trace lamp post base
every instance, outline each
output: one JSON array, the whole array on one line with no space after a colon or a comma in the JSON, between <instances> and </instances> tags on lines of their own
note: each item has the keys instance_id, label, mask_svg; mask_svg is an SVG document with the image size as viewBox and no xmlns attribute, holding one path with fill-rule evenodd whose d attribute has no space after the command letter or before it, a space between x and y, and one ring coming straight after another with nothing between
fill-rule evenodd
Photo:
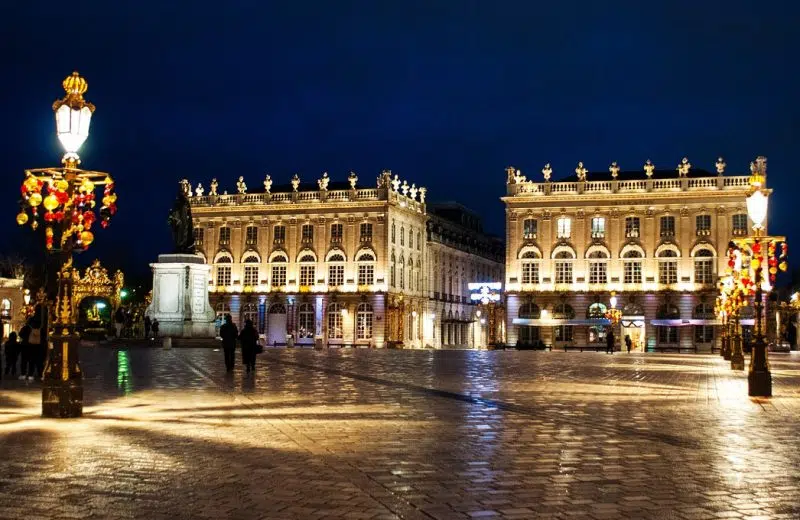
<instances>
[{"instance_id":1,"label":"lamp post base","mask_svg":"<svg viewBox=\"0 0 800 520\"><path fill-rule=\"evenodd\" d=\"M724 360L731 360L731 348L730 344L732 339L728 337L723 337L722 340L721 356L722 356Z\"/></svg>"},{"instance_id":2,"label":"lamp post base","mask_svg":"<svg viewBox=\"0 0 800 520\"><path fill-rule=\"evenodd\" d=\"M78 351L79 337L65 330L60 334L51 335L47 362L43 376L42 405L42 416L49 418L74 418L82 416L83 398L82 374L78 360Z\"/></svg>"},{"instance_id":3,"label":"lamp post base","mask_svg":"<svg viewBox=\"0 0 800 520\"><path fill-rule=\"evenodd\" d=\"M744 370L745 366L744 354L742 347L742 339L741 335L736 335L729 339L729 350L727 360L730 360L732 370Z\"/></svg>"},{"instance_id":4,"label":"lamp post base","mask_svg":"<svg viewBox=\"0 0 800 520\"><path fill-rule=\"evenodd\" d=\"M767 346L762 336L759 335L754 342L751 358L750 368L748 376L748 395L756 397L772 397L772 383L767 356Z\"/></svg>"}]
</instances>

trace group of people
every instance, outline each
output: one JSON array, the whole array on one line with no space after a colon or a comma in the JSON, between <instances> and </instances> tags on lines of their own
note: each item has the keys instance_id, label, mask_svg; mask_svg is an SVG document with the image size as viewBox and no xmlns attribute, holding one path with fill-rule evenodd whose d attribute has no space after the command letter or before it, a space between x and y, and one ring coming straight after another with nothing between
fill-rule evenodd
<instances>
[{"instance_id":1,"label":"group of people","mask_svg":"<svg viewBox=\"0 0 800 520\"><path fill-rule=\"evenodd\" d=\"M113 319L115 338L130 337L136 337L142 333L141 325L143 325L144 339L157 338L159 333L159 323L157 319L152 319L146 315L140 322L136 318L137 316L131 309L120 306L115 312Z\"/></svg>"},{"instance_id":2,"label":"group of people","mask_svg":"<svg viewBox=\"0 0 800 520\"><path fill-rule=\"evenodd\" d=\"M19 333L11 332L3 347L3 359L4 367L0 364L0 373L12 378L17 376L17 369L19 364L19 380L28 380L41 379L43 373L47 348L46 343L41 337L40 330L33 329L29 323L22 327Z\"/></svg>"},{"instance_id":3,"label":"group of people","mask_svg":"<svg viewBox=\"0 0 800 520\"><path fill-rule=\"evenodd\" d=\"M246 368L247 374L255 371L255 367L256 355L260 350L258 343L259 335L250 319L246 320L243 329L239 332L237 326L232 322L232 318L230 314L225 314L224 323L220 328L220 336L222 340L226 370L229 374L233 371L235 362L235 352L237 339L241 345L242 357L242 361Z\"/></svg>"},{"instance_id":4,"label":"group of people","mask_svg":"<svg viewBox=\"0 0 800 520\"><path fill-rule=\"evenodd\" d=\"M615 337L612 329L610 327L606 334L606 353L613 354L615 347ZM632 349L633 343L630 335L625 335L624 341L626 346L627 352L630 353Z\"/></svg>"}]
</instances>

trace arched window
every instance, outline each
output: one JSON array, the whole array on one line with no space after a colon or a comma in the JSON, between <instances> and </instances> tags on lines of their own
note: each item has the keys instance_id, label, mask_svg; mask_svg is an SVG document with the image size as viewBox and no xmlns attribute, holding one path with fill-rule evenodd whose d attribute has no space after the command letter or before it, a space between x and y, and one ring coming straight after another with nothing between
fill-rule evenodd
<instances>
[{"instance_id":1,"label":"arched window","mask_svg":"<svg viewBox=\"0 0 800 520\"><path fill-rule=\"evenodd\" d=\"M694 264L695 284L714 284L714 253L708 249L698 249L694 255Z\"/></svg>"},{"instance_id":2,"label":"arched window","mask_svg":"<svg viewBox=\"0 0 800 520\"><path fill-rule=\"evenodd\" d=\"M215 264L218 264L216 268L216 286L221 287L231 286L232 282L232 267L233 259L231 255L226 252L220 252L215 259Z\"/></svg>"},{"instance_id":3,"label":"arched window","mask_svg":"<svg viewBox=\"0 0 800 520\"><path fill-rule=\"evenodd\" d=\"M589 280L589 284L603 284L607 283L607 279L608 253L602 249L595 249L588 254Z\"/></svg>"},{"instance_id":4,"label":"arched window","mask_svg":"<svg viewBox=\"0 0 800 520\"><path fill-rule=\"evenodd\" d=\"M277 288L285 286L287 279L287 266L288 260L286 256L282 254L273 254L271 261L272 264L271 269L271 286Z\"/></svg>"},{"instance_id":5,"label":"arched window","mask_svg":"<svg viewBox=\"0 0 800 520\"><path fill-rule=\"evenodd\" d=\"M11 319L12 315L12 303L10 299L4 298L0 303L0 317L7 319Z\"/></svg>"},{"instance_id":6,"label":"arched window","mask_svg":"<svg viewBox=\"0 0 800 520\"><path fill-rule=\"evenodd\" d=\"M624 253L624 260L623 264L624 270L623 282L627 284L642 284L642 255L640 251L634 249L630 249Z\"/></svg>"},{"instance_id":7,"label":"arched window","mask_svg":"<svg viewBox=\"0 0 800 520\"><path fill-rule=\"evenodd\" d=\"M373 285L374 281L375 257L373 253L369 252L362 252L357 257L357 262L358 286L364 286Z\"/></svg>"},{"instance_id":8,"label":"arched window","mask_svg":"<svg viewBox=\"0 0 800 520\"><path fill-rule=\"evenodd\" d=\"M302 254L299 258L300 270L300 287L309 287L315 284L316 280L315 266L316 258L314 254L307 252Z\"/></svg>"},{"instance_id":9,"label":"arched window","mask_svg":"<svg viewBox=\"0 0 800 520\"><path fill-rule=\"evenodd\" d=\"M590 305L587 309L586 315L587 319L594 319L605 318L607 307L604 303L597 302Z\"/></svg>"},{"instance_id":10,"label":"arched window","mask_svg":"<svg viewBox=\"0 0 800 520\"><path fill-rule=\"evenodd\" d=\"M521 259L521 279L523 284L532 284L539 283L539 274L540 256L538 252L530 248L529 250L523 251L520 257Z\"/></svg>"},{"instance_id":11,"label":"arched window","mask_svg":"<svg viewBox=\"0 0 800 520\"><path fill-rule=\"evenodd\" d=\"M405 245L405 230L404 226L401 226L400 231L400 245L403 246Z\"/></svg>"},{"instance_id":12,"label":"arched window","mask_svg":"<svg viewBox=\"0 0 800 520\"><path fill-rule=\"evenodd\" d=\"M244 276L243 285L252 287L258 285L259 281L259 268L260 258L255 254L246 254L243 260L244 266Z\"/></svg>"},{"instance_id":13,"label":"arched window","mask_svg":"<svg viewBox=\"0 0 800 520\"><path fill-rule=\"evenodd\" d=\"M659 275L659 284L676 284L678 281L678 254L674 249L670 248L671 249L663 249L657 252Z\"/></svg>"},{"instance_id":14,"label":"arched window","mask_svg":"<svg viewBox=\"0 0 800 520\"><path fill-rule=\"evenodd\" d=\"M560 284L571 284L573 281L573 262L575 255L571 251L563 250L555 253L554 257L555 283Z\"/></svg>"},{"instance_id":15,"label":"arched window","mask_svg":"<svg viewBox=\"0 0 800 520\"><path fill-rule=\"evenodd\" d=\"M606 334L606 326L602 324L600 325L590 325L588 328L588 342L591 344L602 344L605 342ZM605 318L607 307L604 303L596 302L587 307L586 318L592 320L599 320Z\"/></svg>"},{"instance_id":16,"label":"arched window","mask_svg":"<svg viewBox=\"0 0 800 520\"><path fill-rule=\"evenodd\" d=\"M327 312L327 337L330 339L343 339L343 316L341 303L333 302L328 305Z\"/></svg>"},{"instance_id":17,"label":"arched window","mask_svg":"<svg viewBox=\"0 0 800 520\"><path fill-rule=\"evenodd\" d=\"M361 340L373 338L373 309L371 305L367 303L360 303L357 308L356 321L356 339Z\"/></svg>"},{"instance_id":18,"label":"arched window","mask_svg":"<svg viewBox=\"0 0 800 520\"><path fill-rule=\"evenodd\" d=\"M286 306L281 303L273 303L269 308L269 314L286 314Z\"/></svg>"},{"instance_id":19,"label":"arched window","mask_svg":"<svg viewBox=\"0 0 800 520\"><path fill-rule=\"evenodd\" d=\"M335 249L328 253L327 257L328 267L328 285L331 287L336 287L344 285L344 272L346 257L344 253L341 250Z\"/></svg>"},{"instance_id":20,"label":"arched window","mask_svg":"<svg viewBox=\"0 0 800 520\"><path fill-rule=\"evenodd\" d=\"M241 323L243 327L248 319L251 321L256 329L259 330L258 309L255 303L250 302L243 305L241 311Z\"/></svg>"},{"instance_id":21,"label":"arched window","mask_svg":"<svg viewBox=\"0 0 800 520\"><path fill-rule=\"evenodd\" d=\"M301 339L306 338L314 338L315 324L314 317L315 317L313 304L307 303L301 303L298 309L298 327L297 331L298 335L297 337Z\"/></svg>"}]
</instances>

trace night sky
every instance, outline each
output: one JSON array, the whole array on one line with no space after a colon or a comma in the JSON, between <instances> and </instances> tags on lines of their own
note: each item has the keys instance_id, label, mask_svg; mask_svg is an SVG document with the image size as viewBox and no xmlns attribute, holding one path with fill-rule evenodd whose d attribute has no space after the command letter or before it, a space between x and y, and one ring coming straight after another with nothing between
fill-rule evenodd
<instances>
[{"instance_id":1,"label":"night sky","mask_svg":"<svg viewBox=\"0 0 800 520\"><path fill-rule=\"evenodd\" d=\"M343 180L351 169L369 186L384 168L429 189L429 200L457 200L481 212L489 232L503 233L504 168L511 164L537 180L545 162L553 163L554 179L572 174L579 159L592 171L605 171L614 159L625 169L639 169L648 157L659 167L674 168L685 154L695 166L712 171L717 156L724 156L730 172L745 172L757 154L769 157L769 185L774 188L771 231L800 238L792 205L798 186L794 156L800 124L797 28L800 11L797 3L740 1L604 2L461 1L269 2L265 0L216 2L155 1L9 2L0 18L0 58L5 78L0 84L4 108L0 149L5 165L5 188L0 194L0 234L3 252L43 247L28 229L18 230L14 218L24 168L58 165L61 155L50 104L63 94L61 80L76 69L89 81L86 98L96 105L91 134L81 153L83 167L111 172L117 181L119 211L108 230L99 230L84 263L99 255L107 265L146 275L148 263L171 247L166 217L180 177L207 184L213 176L231 193L240 174L252 188L259 188L266 172L283 184L295 173L311 182L327 170L334 180Z\"/></svg>"}]
</instances>

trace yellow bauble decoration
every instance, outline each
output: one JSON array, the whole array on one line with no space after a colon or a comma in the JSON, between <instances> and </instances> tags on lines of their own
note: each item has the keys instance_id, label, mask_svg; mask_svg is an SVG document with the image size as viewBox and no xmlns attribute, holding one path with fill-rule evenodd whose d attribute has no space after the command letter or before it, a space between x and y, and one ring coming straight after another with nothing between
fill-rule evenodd
<instances>
[{"instance_id":1,"label":"yellow bauble decoration","mask_svg":"<svg viewBox=\"0 0 800 520\"><path fill-rule=\"evenodd\" d=\"M21 212L17 215L16 220L19 226L20 225L25 225L28 221L28 216L25 212Z\"/></svg>"},{"instance_id":2,"label":"yellow bauble decoration","mask_svg":"<svg viewBox=\"0 0 800 520\"><path fill-rule=\"evenodd\" d=\"M69 184L66 180L62 179L61 179L57 181L56 180L55 187L58 191L64 192L68 189L69 185Z\"/></svg>"},{"instance_id":3,"label":"yellow bauble decoration","mask_svg":"<svg viewBox=\"0 0 800 520\"><path fill-rule=\"evenodd\" d=\"M83 231L80 235L81 242L82 242L84 246L88 246L93 242L94 238L94 236L92 232L88 231Z\"/></svg>"},{"instance_id":4,"label":"yellow bauble decoration","mask_svg":"<svg viewBox=\"0 0 800 520\"><path fill-rule=\"evenodd\" d=\"M51 193L44 199L43 205L48 211L52 211L57 208L59 204L58 200L55 195Z\"/></svg>"},{"instance_id":5,"label":"yellow bauble decoration","mask_svg":"<svg viewBox=\"0 0 800 520\"><path fill-rule=\"evenodd\" d=\"M42 197L40 193L32 193L28 199L28 203L33 207L39 206L42 202Z\"/></svg>"},{"instance_id":6,"label":"yellow bauble decoration","mask_svg":"<svg viewBox=\"0 0 800 520\"><path fill-rule=\"evenodd\" d=\"M108 206L115 203L118 197L114 194L110 194L103 197L103 204L107 206Z\"/></svg>"}]
</instances>

